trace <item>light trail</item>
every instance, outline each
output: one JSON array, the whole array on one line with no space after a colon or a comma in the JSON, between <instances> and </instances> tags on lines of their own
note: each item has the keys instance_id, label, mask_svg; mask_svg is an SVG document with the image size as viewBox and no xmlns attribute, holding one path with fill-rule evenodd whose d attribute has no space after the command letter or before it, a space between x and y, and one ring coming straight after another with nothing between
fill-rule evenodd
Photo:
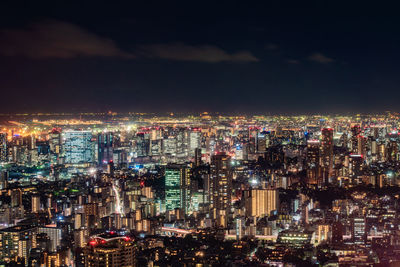
<instances>
[{"instance_id":1,"label":"light trail","mask_svg":"<svg viewBox=\"0 0 400 267\"><path fill-rule=\"evenodd\" d=\"M120 197L119 188L115 181L113 179L112 184L112 188L115 194L116 198L116 207L115 209L117 214L121 214L119 215L124 216L126 215L124 214Z\"/></svg>"}]
</instances>

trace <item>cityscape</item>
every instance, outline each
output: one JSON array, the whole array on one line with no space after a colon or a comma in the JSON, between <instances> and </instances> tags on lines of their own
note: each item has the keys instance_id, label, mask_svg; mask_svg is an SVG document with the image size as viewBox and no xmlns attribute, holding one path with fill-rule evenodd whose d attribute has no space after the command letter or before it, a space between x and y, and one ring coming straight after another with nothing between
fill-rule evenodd
<instances>
[{"instance_id":1,"label":"cityscape","mask_svg":"<svg viewBox=\"0 0 400 267\"><path fill-rule=\"evenodd\" d=\"M388 266L400 257L399 205L400 189L399 113L345 116L233 116L203 112L199 115L169 114L162 115L129 113L121 114L112 111L105 113L78 114L79 119L71 119L72 114L17 114L2 125L0 137L1 182L0 211L0 260L8 266L281 266L288 264L295 266Z\"/></svg>"},{"instance_id":2,"label":"cityscape","mask_svg":"<svg viewBox=\"0 0 400 267\"><path fill-rule=\"evenodd\" d=\"M21 1L1 0L0 5L0 267L262 267L266 266L287 267L400 267L400 75L400 20L398 4L375 1L219 1L91 1Z\"/></svg>"}]
</instances>

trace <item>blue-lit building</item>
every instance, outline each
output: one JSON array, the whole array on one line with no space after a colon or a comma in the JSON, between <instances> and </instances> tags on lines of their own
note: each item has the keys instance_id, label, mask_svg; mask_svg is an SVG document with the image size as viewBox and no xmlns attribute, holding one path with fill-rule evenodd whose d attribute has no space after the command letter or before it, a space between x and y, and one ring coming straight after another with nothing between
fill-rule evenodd
<instances>
[{"instance_id":1,"label":"blue-lit building","mask_svg":"<svg viewBox=\"0 0 400 267\"><path fill-rule=\"evenodd\" d=\"M106 164L112 160L113 160L113 133L109 132L104 132L106 133L102 133L98 134L97 138L98 146L98 164L101 165Z\"/></svg>"},{"instance_id":2,"label":"blue-lit building","mask_svg":"<svg viewBox=\"0 0 400 267\"><path fill-rule=\"evenodd\" d=\"M92 163L94 160L93 146L92 137L92 133L89 131L85 131L72 130L63 132L63 141L64 145L63 150L65 158L65 164L77 164Z\"/></svg>"}]
</instances>

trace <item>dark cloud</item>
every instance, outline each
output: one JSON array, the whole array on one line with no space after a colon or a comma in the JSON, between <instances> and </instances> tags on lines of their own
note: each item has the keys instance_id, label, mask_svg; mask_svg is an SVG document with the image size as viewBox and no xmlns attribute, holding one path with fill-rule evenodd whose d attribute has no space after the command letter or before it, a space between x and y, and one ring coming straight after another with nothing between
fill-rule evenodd
<instances>
[{"instance_id":1,"label":"dark cloud","mask_svg":"<svg viewBox=\"0 0 400 267\"><path fill-rule=\"evenodd\" d=\"M292 64L300 64L300 61L298 60L293 59L289 59L288 58L287 63Z\"/></svg>"},{"instance_id":2,"label":"dark cloud","mask_svg":"<svg viewBox=\"0 0 400 267\"><path fill-rule=\"evenodd\" d=\"M330 63L336 61L332 58L330 58L321 53L314 53L307 58L311 61L312 61L325 64L328 63Z\"/></svg>"},{"instance_id":3,"label":"dark cloud","mask_svg":"<svg viewBox=\"0 0 400 267\"><path fill-rule=\"evenodd\" d=\"M267 44L265 47L265 49L270 50L277 50L279 48L278 45L271 43Z\"/></svg>"},{"instance_id":4,"label":"dark cloud","mask_svg":"<svg viewBox=\"0 0 400 267\"><path fill-rule=\"evenodd\" d=\"M260 61L251 52L247 51L241 51L233 53L229 53L226 51L216 46L212 45L190 45L182 43L172 43L170 44L158 44L144 45L140 47L142 56L143 55L146 57L157 58L180 61L192 61L213 63L224 62L255 62Z\"/></svg>"},{"instance_id":5,"label":"dark cloud","mask_svg":"<svg viewBox=\"0 0 400 267\"><path fill-rule=\"evenodd\" d=\"M113 57L130 58L135 57L131 54L123 51L116 45L114 41L89 32L73 24L57 21L47 21L34 24L25 29L8 29L0 31L0 39L3 40L0 44L0 54L7 56L23 56L36 59L51 58L63 58L86 57L96 56L105 57Z\"/></svg>"}]
</instances>

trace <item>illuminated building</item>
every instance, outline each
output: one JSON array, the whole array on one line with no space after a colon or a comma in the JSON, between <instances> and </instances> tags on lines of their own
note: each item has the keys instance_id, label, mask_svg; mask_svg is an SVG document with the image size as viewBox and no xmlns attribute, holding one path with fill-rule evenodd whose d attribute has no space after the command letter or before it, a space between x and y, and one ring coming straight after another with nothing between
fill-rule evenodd
<instances>
[{"instance_id":1,"label":"illuminated building","mask_svg":"<svg viewBox=\"0 0 400 267\"><path fill-rule=\"evenodd\" d=\"M307 143L307 155L306 159L307 169L307 182L311 184L317 184L317 180L319 173L319 160L320 148L320 144L319 140L308 140Z\"/></svg>"},{"instance_id":2,"label":"illuminated building","mask_svg":"<svg viewBox=\"0 0 400 267\"><path fill-rule=\"evenodd\" d=\"M280 232L278 235L277 243L283 245L290 247L298 248L302 248L306 245L312 244L311 243L313 237L313 233L309 232L304 232L296 231L287 230Z\"/></svg>"},{"instance_id":3,"label":"illuminated building","mask_svg":"<svg viewBox=\"0 0 400 267\"><path fill-rule=\"evenodd\" d=\"M7 147L7 134L5 133L0 133L0 162L7 162L7 154L8 156Z\"/></svg>"},{"instance_id":4,"label":"illuminated building","mask_svg":"<svg viewBox=\"0 0 400 267\"><path fill-rule=\"evenodd\" d=\"M34 213L38 213L40 210L40 196L38 195L32 195L31 200L31 212Z\"/></svg>"},{"instance_id":5,"label":"illuminated building","mask_svg":"<svg viewBox=\"0 0 400 267\"><path fill-rule=\"evenodd\" d=\"M231 203L232 185L232 174L230 164L230 156L223 154L212 155L211 161L210 172L210 205L214 214L214 218L220 220L219 225L224 226L226 225L226 219L227 213Z\"/></svg>"},{"instance_id":6,"label":"illuminated building","mask_svg":"<svg viewBox=\"0 0 400 267\"><path fill-rule=\"evenodd\" d=\"M45 233L48 237L50 240L50 252L56 252L58 247L62 246L61 245L61 243L62 233L60 228L55 227L55 224L54 227L38 227L37 233Z\"/></svg>"},{"instance_id":7,"label":"illuminated building","mask_svg":"<svg viewBox=\"0 0 400 267\"><path fill-rule=\"evenodd\" d=\"M362 155L352 154L349 158L349 176L353 179L351 180L357 183L359 183L360 182L360 178L362 174L363 168L363 164L364 160Z\"/></svg>"},{"instance_id":8,"label":"illuminated building","mask_svg":"<svg viewBox=\"0 0 400 267\"><path fill-rule=\"evenodd\" d=\"M65 158L65 164L77 164L90 163L94 161L94 155L92 139L92 133L89 131L80 131L71 130L63 132L63 140L64 142L63 151Z\"/></svg>"},{"instance_id":9,"label":"illuminated building","mask_svg":"<svg viewBox=\"0 0 400 267\"><path fill-rule=\"evenodd\" d=\"M113 160L113 133L109 132L104 132L106 133L102 133L98 134L97 139L98 159L98 165L104 165Z\"/></svg>"},{"instance_id":10,"label":"illuminated building","mask_svg":"<svg viewBox=\"0 0 400 267\"><path fill-rule=\"evenodd\" d=\"M165 194L166 210L173 210L178 208L183 209L186 213L189 207L190 201L190 169L183 165L168 165L165 170Z\"/></svg>"},{"instance_id":11,"label":"illuminated building","mask_svg":"<svg viewBox=\"0 0 400 267\"><path fill-rule=\"evenodd\" d=\"M61 154L61 152L62 140L60 131L53 129L49 134L49 146L51 161L51 163L56 164L54 163L59 163L59 157Z\"/></svg>"},{"instance_id":12,"label":"illuminated building","mask_svg":"<svg viewBox=\"0 0 400 267\"><path fill-rule=\"evenodd\" d=\"M319 244L319 243L330 240L331 238L332 231L331 230L331 226L327 224L319 224L317 230L316 242Z\"/></svg>"},{"instance_id":13,"label":"illuminated building","mask_svg":"<svg viewBox=\"0 0 400 267\"><path fill-rule=\"evenodd\" d=\"M10 228L0 229L0 258L6 262L10 262L12 260L16 260L17 257L23 258L26 265L28 259L29 249L36 246L34 238L34 229L30 226L15 226Z\"/></svg>"},{"instance_id":14,"label":"illuminated building","mask_svg":"<svg viewBox=\"0 0 400 267\"><path fill-rule=\"evenodd\" d=\"M150 149L150 135L147 133L138 133L136 137L136 149L137 157L145 157L149 155Z\"/></svg>"},{"instance_id":15,"label":"illuminated building","mask_svg":"<svg viewBox=\"0 0 400 267\"><path fill-rule=\"evenodd\" d=\"M266 152L267 148L269 147L270 139L270 132L262 131L263 132L259 132L256 136L256 151L260 153L262 153Z\"/></svg>"},{"instance_id":16,"label":"illuminated building","mask_svg":"<svg viewBox=\"0 0 400 267\"><path fill-rule=\"evenodd\" d=\"M259 217L270 216L272 211L278 211L279 207L279 195L277 189L254 189L245 191L245 198L246 216L253 217Z\"/></svg>"},{"instance_id":17,"label":"illuminated building","mask_svg":"<svg viewBox=\"0 0 400 267\"><path fill-rule=\"evenodd\" d=\"M136 266L135 255L135 249L134 242L127 237L113 237L108 238L102 238L91 240L88 245L84 249L84 255L85 267L111 266L132 267Z\"/></svg>"},{"instance_id":18,"label":"illuminated building","mask_svg":"<svg viewBox=\"0 0 400 267\"><path fill-rule=\"evenodd\" d=\"M351 144L351 152L354 153L360 153L356 150L358 150L358 136L360 135L361 131L360 126L358 125L354 125L351 129L351 140L350 138Z\"/></svg>"},{"instance_id":19,"label":"illuminated building","mask_svg":"<svg viewBox=\"0 0 400 267\"><path fill-rule=\"evenodd\" d=\"M320 178L319 185L324 185L328 183L328 179L332 170L333 164L333 129L331 128L324 128L323 130L322 128L321 139L321 143L320 150L321 148L320 159L321 163L320 164L323 169L321 174L322 174Z\"/></svg>"},{"instance_id":20,"label":"illuminated building","mask_svg":"<svg viewBox=\"0 0 400 267\"><path fill-rule=\"evenodd\" d=\"M194 156L195 154L195 150L200 147L201 132L199 130L195 129L195 130L190 131L189 136L189 154L190 156Z\"/></svg>"},{"instance_id":21,"label":"illuminated building","mask_svg":"<svg viewBox=\"0 0 400 267\"><path fill-rule=\"evenodd\" d=\"M362 245L360 244L365 244L367 238L366 227L366 222L364 217L354 217L356 218L352 218L351 225L351 229L352 239L354 243L355 244Z\"/></svg>"}]
</instances>

